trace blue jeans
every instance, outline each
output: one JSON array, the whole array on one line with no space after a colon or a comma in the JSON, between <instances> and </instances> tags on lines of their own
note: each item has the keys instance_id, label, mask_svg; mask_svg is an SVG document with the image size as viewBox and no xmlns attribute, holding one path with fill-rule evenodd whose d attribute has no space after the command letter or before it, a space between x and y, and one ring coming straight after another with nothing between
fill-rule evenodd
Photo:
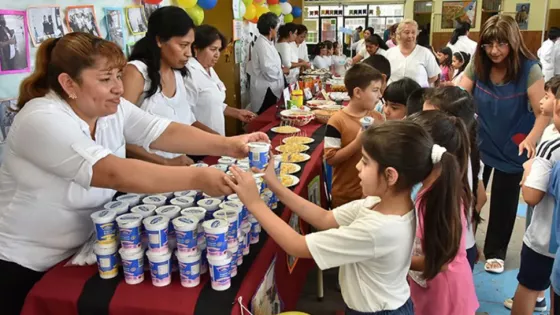
<instances>
[{"instance_id":1,"label":"blue jeans","mask_svg":"<svg viewBox=\"0 0 560 315\"><path fill-rule=\"evenodd\" d=\"M347 307L346 308L345 315L412 315L414 314L414 310L412 300L409 298L405 304L395 310L386 310L374 312L361 312L353 310Z\"/></svg>"}]
</instances>

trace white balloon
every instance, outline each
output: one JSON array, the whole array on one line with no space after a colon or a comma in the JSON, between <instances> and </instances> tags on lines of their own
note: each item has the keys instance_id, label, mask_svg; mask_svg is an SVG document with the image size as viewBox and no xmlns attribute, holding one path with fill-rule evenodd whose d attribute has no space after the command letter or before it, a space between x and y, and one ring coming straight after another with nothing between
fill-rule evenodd
<instances>
[{"instance_id":1,"label":"white balloon","mask_svg":"<svg viewBox=\"0 0 560 315\"><path fill-rule=\"evenodd\" d=\"M240 17L243 17L245 15L246 11L246 6L244 2L242 1L240 1L239 14Z\"/></svg>"},{"instance_id":2,"label":"white balloon","mask_svg":"<svg viewBox=\"0 0 560 315\"><path fill-rule=\"evenodd\" d=\"M287 2L282 2L284 3L280 3L281 8L282 10L282 14L286 15L291 13L292 12L292 8L291 4Z\"/></svg>"}]
</instances>

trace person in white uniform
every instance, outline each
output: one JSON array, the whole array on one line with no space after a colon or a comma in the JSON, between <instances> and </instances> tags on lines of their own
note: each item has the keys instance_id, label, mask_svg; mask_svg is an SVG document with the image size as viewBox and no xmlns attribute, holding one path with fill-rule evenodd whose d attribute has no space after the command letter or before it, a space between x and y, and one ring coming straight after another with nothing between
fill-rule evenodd
<instances>
[{"instance_id":1,"label":"person in white uniform","mask_svg":"<svg viewBox=\"0 0 560 315\"><path fill-rule=\"evenodd\" d=\"M327 48L326 43L322 42L317 45L317 54L313 59L313 66L317 69L330 69L331 65L331 60L327 55Z\"/></svg>"},{"instance_id":2,"label":"person in white uniform","mask_svg":"<svg viewBox=\"0 0 560 315\"><path fill-rule=\"evenodd\" d=\"M354 64L362 61L368 58L369 56L378 54L386 57L386 53L389 48L386 44L378 34L374 34L365 39L365 45L362 50L358 52L356 56L352 60Z\"/></svg>"},{"instance_id":3,"label":"person in white uniform","mask_svg":"<svg viewBox=\"0 0 560 315\"><path fill-rule=\"evenodd\" d=\"M397 29L397 46L389 49L386 56L391 65L391 77L388 84L406 77L413 79L422 87L426 88L433 84L438 78L441 71L438 65L435 57L431 50L417 44L416 39L418 32L418 25L416 21L409 19L405 19L399 25Z\"/></svg>"},{"instance_id":4,"label":"person in white uniform","mask_svg":"<svg viewBox=\"0 0 560 315\"><path fill-rule=\"evenodd\" d=\"M447 45L454 53L463 51L471 56L474 56L477 46L477 42L472 40L468 37L471 26L469 22L461 22L454 30L451 39Z\"/></svg>"},{"instance_id":5,"label":"person in white uniform","mask_svg":"<svg viewBox=\"0 0 560 315\"><path fill-rule=\"evenodd\" d=\"M94 231L90 215L112 199L117 191L136 193L157 193L185 190L201 190L212 196L226 195L233 192L225 183L225 174L218 169L164 166L125 157L125 143L131 143L152 150L198 154L224 155L242 157L248 154L247 142L269 140L265 134L259 133L228 138L204 132L199 129L147 113L123 98L122 70L126 64L126 59L120 47L113 43L86 33L75 32L58 39L47 39L38 49L35 71L21 83L18 105L19 110L7 139L8 148L0 172L0 268L3 273L0 282L0 304L4 315L20 314L26 295L46 271L75 253L88 239Z\"/></svg>"},{"instance_id":6,"label":"person in white uniform","mask_svg":"<svg viewBox=\"0 0 560 315\"><path fill-rule=\"evenodd\" d=\"M197 120L221 135L225 135L225 115L244 122L248 122L255 117L255 114L247 110L242 110L229 106L225 103L226 93L226 88L213 68L220 58L221 52L226 46L226 40L216 27L208 25L201 25L196 28L195 37L193 48L194 58L189 58L188 64L188 68L190 76L185 79L186 87L188 98L193 104L193 111Z\"/></svg>"},{"instance_id":7,"label":"person in white uniform","mask_svg":"<svg viewBox=\"0 0 560 315\"><path fill-rule=\"evenodd\" d=\"M123 97L148 112L177 122L194 126L208 132L215 132L197 121L193 113L191 100L188 99L184 81L188 74L186 64L191 56L191 45L194 40L194 23L184 10L173 6L167 6L157 10L150 16L147 35L136 43L129 59L130 61L124 71L123 80L125 90ZM183 154L158 151L150 152L139 146L128 144L127 149L127 156L164 165L189 165L193 163L192 159Z\"/></svg>"},{"instance_id":8,"label":"person in white uniform","mask_svg":"<svg viewBox=\"0 0 560 315\"><path fill-rule=\"evenodd\" d=\"M296 54L298 58L298 62L307 62L305 69L310 67L308 51L307 45L305 41L308 33L308 30L306 26L302 24L297 24L297 33L296 40L292 43L292 47Z\"/></svg>"},{"instance_id":9,"label":"person in white uniform","mask_svg":"<svg viewBox=\"0 0 560 315\"><path fill-rule=\"evenodd\" d=\"M285 86L285 81L284 74L289 74L289 69L282 66L280 56L274 45L274 40L276 39L279 23L279 18L271 11L260 16L257 23L257 27L260 34L254 44L250 49L248 58L247 72L250 76L250 111L260 114L277 103Z\"/></svg>"},{"instance_id":10,"label":"person in white uniform","mask_svg":"<svg viewBox=\"0 0 560 315\"><path fill-rule=\"evenodd\" d=\"M560 29L556 27L552 27L548 33L548 39L542 44L537 53L538 58L541 63L545 82L549 81L553 77L560 74L560 41L556 40L560 37Z\"/></svg>"},{"instance_id":11,"label":"person in white uniform","mask_svg":"<svg viewBox=\"0 0 560 315\"><path fill-rule=\"evenodd\" d=\"M365 39L374 34L374 30L372 27L368 27L364 30L363 34L363 38L358 41L351 44L351 50L355 50L357 54L365 49Z\"/></svg>"},{"instance_id":12,"label":"person in white uniform","mask_svg":"<svg viewBox=\"0 0 560 315\"><path fill-rule=\"evenodd\" d=\"M296 39L297 35L297 25L293 23L287 23L287 24L280 26L278 32L278 40L275 46L281 58L282 66L290 69L289 73L286 78L289 85L297 82L298 76L300 72L300 67L309 65L309 63L304 61L300 62L297 53L294 53L293 47L292 43L294 43Z\"/></svg>"}]
</instances>

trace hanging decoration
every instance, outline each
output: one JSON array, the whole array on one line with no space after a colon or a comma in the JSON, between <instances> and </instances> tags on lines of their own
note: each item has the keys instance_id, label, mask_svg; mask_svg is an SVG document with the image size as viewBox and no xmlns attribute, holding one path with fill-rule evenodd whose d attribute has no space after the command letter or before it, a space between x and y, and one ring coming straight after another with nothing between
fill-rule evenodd
<instances>
[{"instance_id":1,"label":"hanging decoration","mask_svg":"<svg viewBox=\"0 0 560 315\"><path fill-rule=\"evenodd\" d=\"M270 7L270 5L274 5L279 4L279 0L267 0L267 3Z\"/></svg>"},{"instance_id":2,"label":"hanging decoration","mask_svg":"<svg viewBox=\"0 0 560 315\"><path fill-rule=\"evenodd\" d=\"M270 12L269 8L265 6L259 5L261 6L256 6L257 19L259 17L263 14Z\"/></svg>"},{"instance_id":3,"label":"hanging decoration","mask_svg":"<svg viewBox=\"0 0 560 315\"><path fill-rule=\"evenodd\" d=\"M286 15L291 14L292 10L292 8L291 4L287 2L282 2L284 3L280 3L280 6L282 10L282 14Z\"/></svg>"},{"instance_id":4,"label":"hanging decoration","mask_svg":"<svg viewBox=\"0 0 560 315\"><path fill-rule=\"evenodd\" d=\"M198 0L198 7L199 5L202 9L207 10L213 9L216 5L217 4L217 0Z\"/></svg>"},{"instance_id":5,"label":"hanging decoration","mask_svg":"<svg viewBox=\"0 0 560 315\"><path fill-rule=\"evenodd\" d=\"M292 9L291 15L292 14L294 18L298 18L301 17L302 12L301 8L297 6L293 6Z\"/></svg>"},{"instance_id":6,"label":"hanging decoration","mask_svg":"<svg viewBox=\"0 0 560 315\"><path fill-rule=\"evenodd\" d=\"M201 25L204 19L204 12L202 8L198 5L195 6L189 9L186 9L187 14L189 15L195 24L197 26Z\"/></svg>"},{"instance_id":7,"label":"hanging decoration","mask_svg":"<svg viewBox=\"0 0 560 315\"><path fill-rule=\"evenodd\" d=\"M161 0L144 0L144 3L147 4L159 4L163 1Z\"/></svg>"},{"instance_id":8,"label":"hanging decoration","mask_svg":"<svg viewBox=\"0 0 560 315\"><path fill-rule=\"evenodd\" d=\"M177 0L177 2L178 6L186 10L186 9L190 9L197 5L197 0Z\"/></svg>"},{"instance_id":9,"label":"hanging decoration","mask_svg":"<svg viewBox=\"0 0 560 315\"><path fill-rule=\"evenodd\" d=\"M284 15L284 21L285 23L289 23L293 22L294 18L292 14L286 14L288 15Z\"/></svg>"},{"instance_id":10,"label":"hanging decoration","mask_svg":"<svg viewBox=\"0 0 560 315\"><path fill-rule=\"evenodd\" d=\"M257 13L255 5L251 3L252 4L247 5L245 13L243 16L245 20L251 20L255 18Z\"/></svg>"},{"instance_id":11,"label":"hanging decoration","mask_svg":"<svg viewBox=\"0 0 560 315\"><path fill-rule=\"evenodd\" d=\"M293 6L286 0L240 0L245 5L240 9L243 9L243 19L252 23L257 23L260 16L265 13L271 12L280 17L281 23L288 23L293 22L294 18L301 17L302 13L301 7ZM201 4L201 2L213 2L215 7L216 0L176 0L181 2L192 1L198 1L198 6L205 8L205 4Z\"/></svg>"},{"instance_id":12,"label":"hanging decoration","mask_svg":"<svg viewBox=\"0 0 560 315\"><path fill-rule=\"evenodd\" d=\"M279 16L282 14L282 8L277 4L273 5L269 5L269 11Z\"/></svg>"}]
</instances>

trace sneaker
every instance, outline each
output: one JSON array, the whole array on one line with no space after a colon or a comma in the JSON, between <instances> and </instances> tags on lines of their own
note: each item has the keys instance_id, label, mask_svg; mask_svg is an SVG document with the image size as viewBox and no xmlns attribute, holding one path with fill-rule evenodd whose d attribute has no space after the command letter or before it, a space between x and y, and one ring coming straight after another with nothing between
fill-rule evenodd
<instances>
[{"instance_id":1,"label":"sneaker","mask_svg":"<svg viewBox=\"0 0 560 315\"><path fill-rule=\"evenodd\" d=\"M543 299L543 300L539 302L539 301L536 302L534 312L545 312L547 309L546 299ZM510 310L512 309L513 302L513 298L508 298L510 299L506 299L503 304L504 304L505 307Z\"/></svg>"}]
</instances>

